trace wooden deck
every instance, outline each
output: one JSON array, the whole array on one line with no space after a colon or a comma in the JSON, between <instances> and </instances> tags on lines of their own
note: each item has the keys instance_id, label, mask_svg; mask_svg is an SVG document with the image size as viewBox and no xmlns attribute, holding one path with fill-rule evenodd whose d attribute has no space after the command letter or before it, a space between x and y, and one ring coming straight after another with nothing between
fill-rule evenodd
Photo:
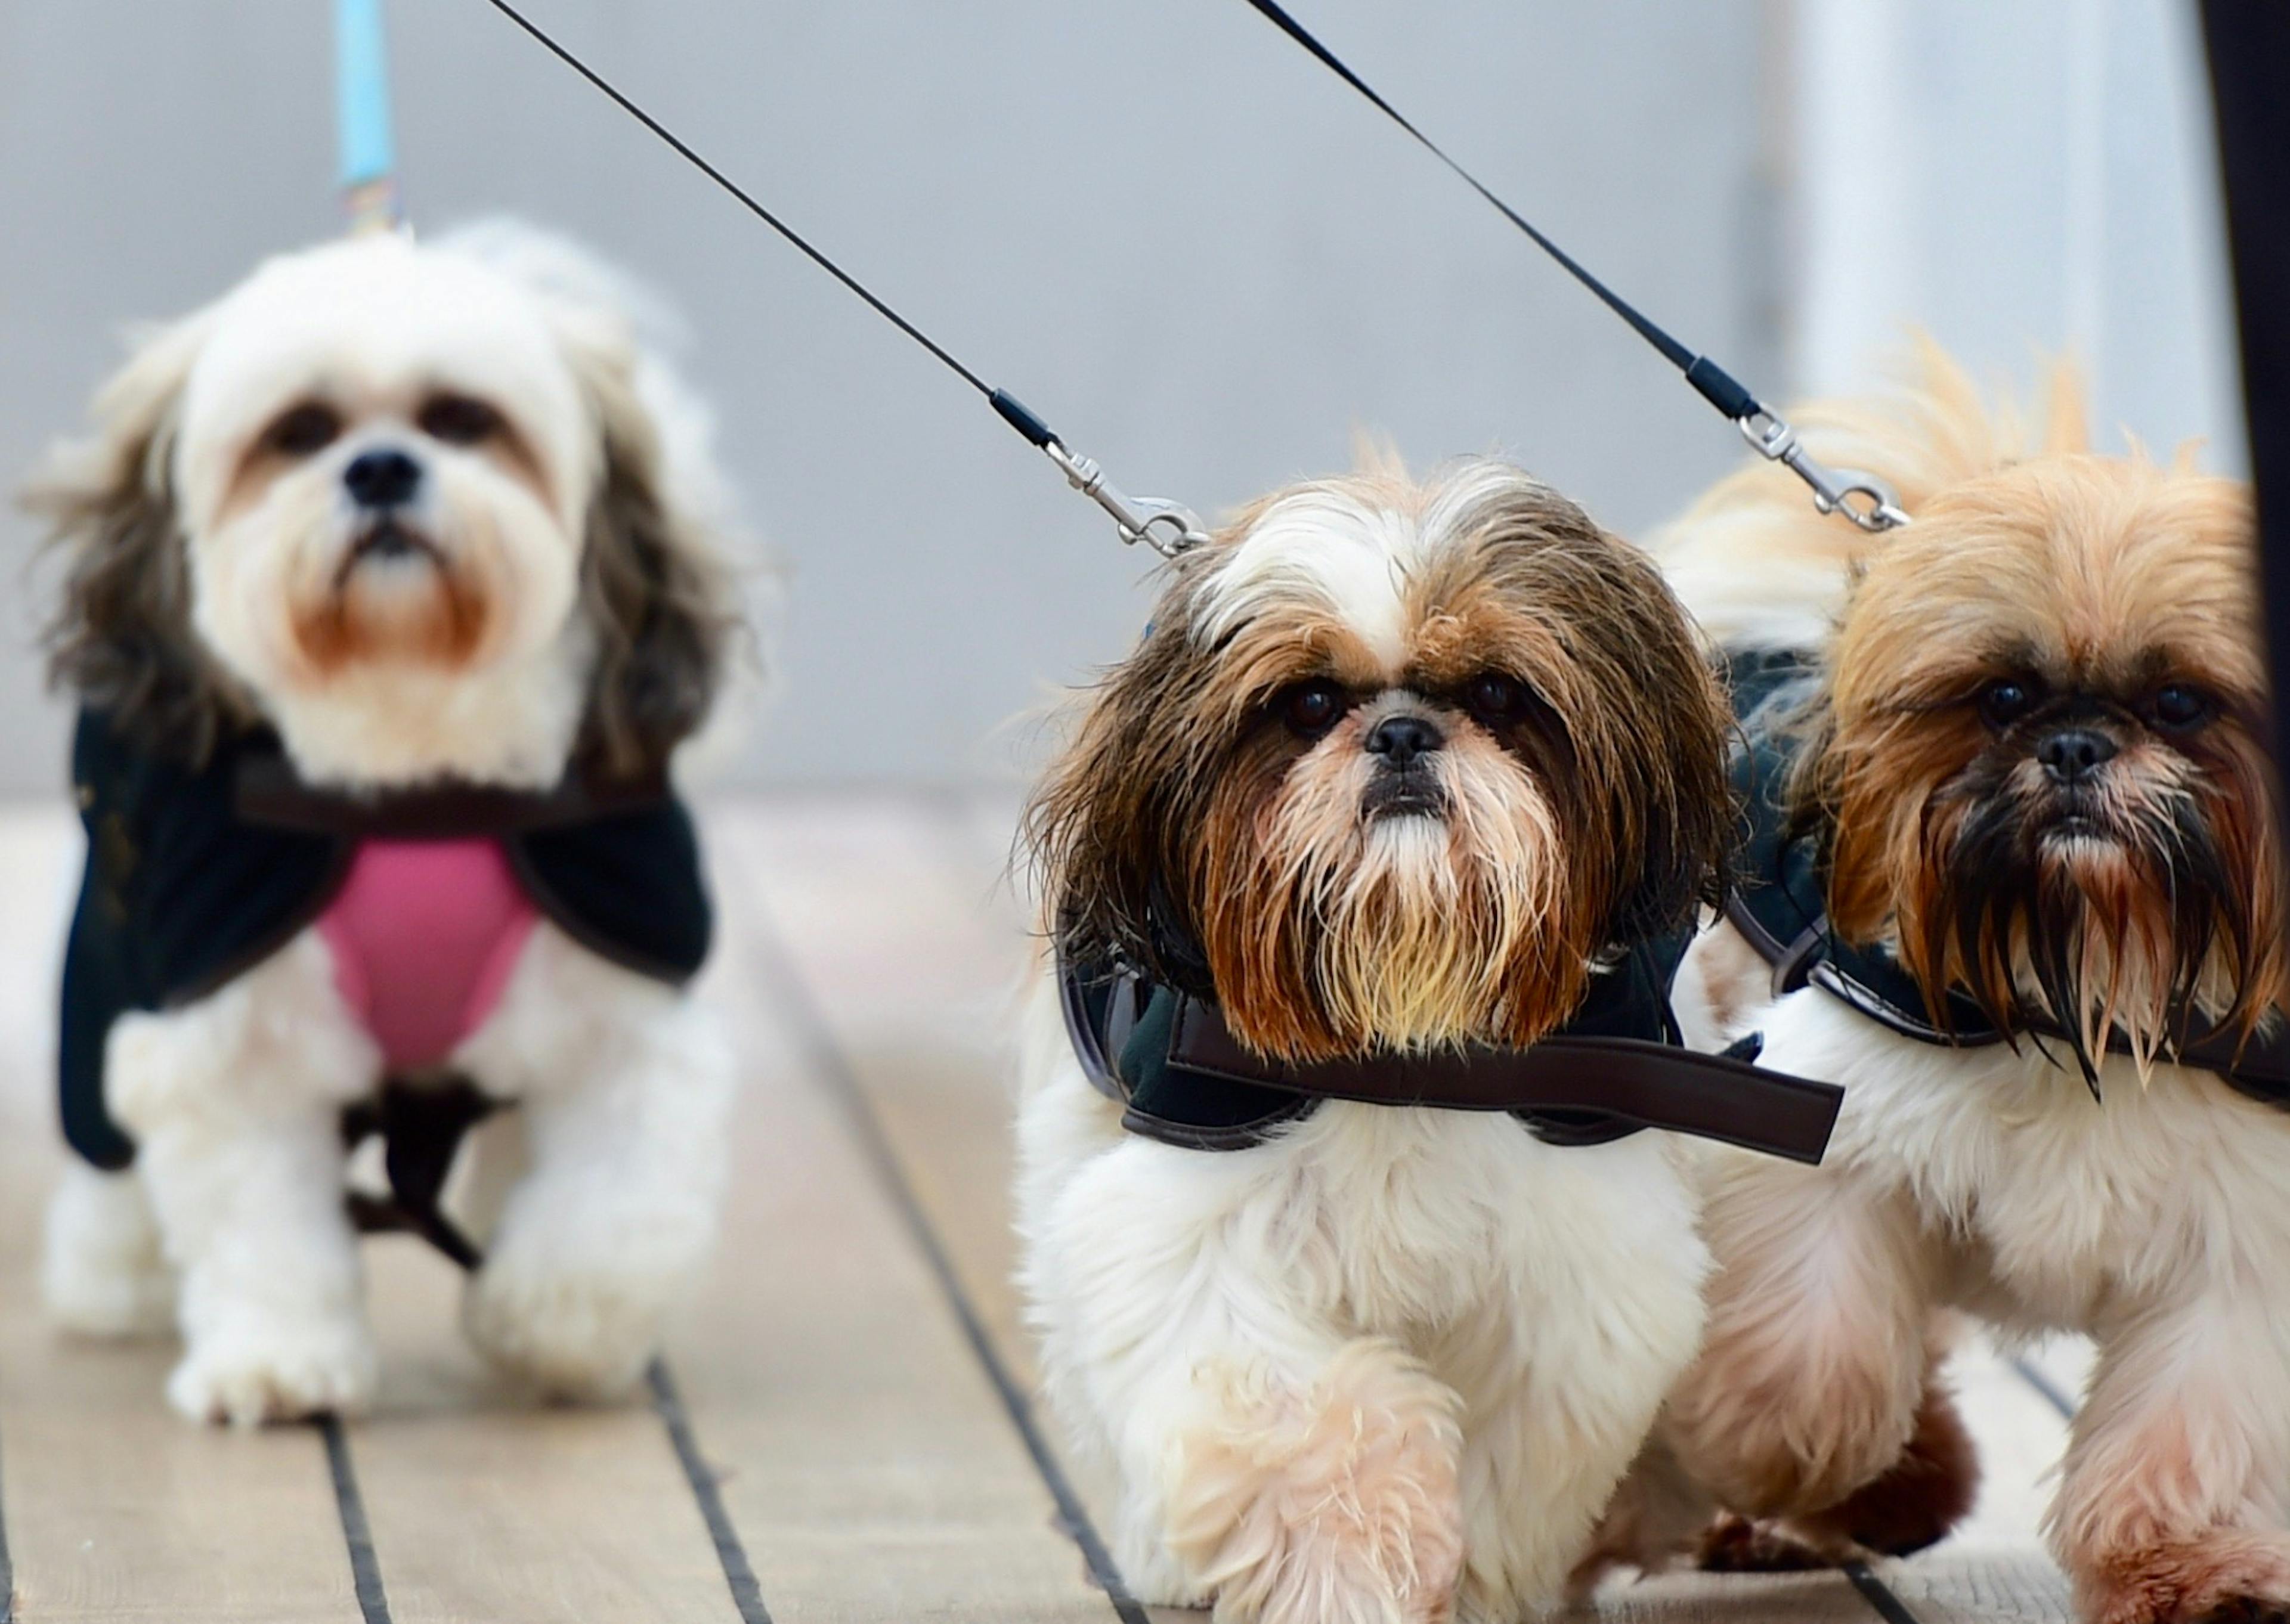
<instances>
[{"instance_id":1,"label":"wooden deck","mask_svg":"<svg viewBox=\"0 0 2290 1624\"><path fill-rule=\"evenodd\" d=\"M1007 1100L996 1044L1023 944L1016 903L1001 879L1011 809L999 802L888 798L719 801L708 811L725 931L703 988L735 1020L749 1074L737 1127L740 1175L710 1289L679 1325L648 1404L607 1412L530 1408L495 1387L455 1331L453 1271L409 1240L369 1243L372 1294L387 1368L376 1413L354 1426L236 1434L192 1428L160 1396L172 1346L76 1343L43 1324L35 1283L38 1212L57 1158L48 1101L53 951L77 860L76 834L60 810L0 813L0 1620L229 1620L236 1624L528 1624L717 1620L974 1620L988 1624L1170 1618L1127 1601L1088 1528L1088 1485L1070 1486L1028 1406L1031 1367L1009 1282ZM2062 1581L2035 1543L2041 1480L2064 1444L2063 1397L2081 1386L2076 1350L2059 1348L2025 1368L1983 1352L1964 1359L1958 1380L1987 1454L1988 1485L1971 1524L1941 1550L1870 1573L1764 1579L1668 1578L1613 1589L1596 1612L1631 1624L1841 1620L1928 1624L2070 1618Z\"/></svg>"}]
</instances>

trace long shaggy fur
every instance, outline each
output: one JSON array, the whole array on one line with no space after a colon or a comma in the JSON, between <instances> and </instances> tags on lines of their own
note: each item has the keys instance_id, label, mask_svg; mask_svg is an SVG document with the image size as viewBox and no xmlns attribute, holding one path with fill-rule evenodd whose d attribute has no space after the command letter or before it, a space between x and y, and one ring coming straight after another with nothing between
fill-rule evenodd
<instances>
[{"instance_id":1,"label":"long shaggy fur","mask_svg":"<svg viewBox=\"0 0 2290 1624\"><path fill-rule=\"evenodd\" d=\"M1378 475L1295 488L1249 508L1211 545L1181 559L1141 650L1113 673L1032 804L1029 826L1070 949L1089 959L1124 954L1181 985L1214 988L1237 1036L1269 1052L1296 1058L1470 1037L1530 1043L1579 1003L1589 964L1611 947L1675 924L1708 894L1726 826L1720 699L1677 627L1676 605L1648 564L1544 485L1466 464L1425 487ZM1382 512L1437 537L1386 590L1402 634L1347 623L1344 581L1265 581L1241 541L1271 524L1308 523L1326 509L1334 523ZM1445 737L1438 784L1450 814L1400 834L1359 817L1365 734L1390 711L1383 684L1397 684ZM1325 736L1301 741L1274 715L1281 694L1309 678L1328 678L1361 697ZM1515 675L1526 696L1519 715L1493 728L1471 719L1460 691L1488 668Z\"/></svg>"},{"instance_id":2,"label":"long shaggy fur","mask_svg":"<svg viewBox=\"0 0 2290 1624\"><path fill-rule=\"evenodd\" d=\"M657 766L704 721L737 651L740 620L727 496L709 458L708 418L653 348L642 344L621 300L643 299L570 244L508 222L492 222L444 236L431 252L461 257L519 281L545 314L591 416L598 453L579 556L580 619L594 638L579 756L611 773L633 774ZM96 434L52 451L24 494L25 505L45 521L63 572L57 608L45 630L52 680L150 744L203 759L221 731L250 724L260 707L194 634L187 528L175 470L183 392L203 347L228 312L228 298L137 338L130 360L95 397ZM472 652L469 623L484 608L455 596L456 633L442 646ZM332 602L314 624L319 636L348 642L342 606Z\"/></svg>"},{"instance_id":3,"label":"long shaggy fur","mask_svg":"<svg viewBox=\"0 0 2290 1624\"><path fill-rule=\"evenodd\" d=\"M1177 565L1143 644L1093 696L1031 814L1048 918L1074 953L1121 956L1219 999L1236 1034L1262 1052L1305 1057L1537 1038L1569 1014L1600 956L1641 932L1687 916L1709 879L1723 827L1723 707L1678 610L1645 560L1546 487L1501 464L1465 460L1418 483L1389 468L1277 492ZM1546 1146L1509 1117L1328 1102L1269 1143L1233 1153L1193 1152L1125 1133L1076 1064L1045 974L1024 1022L1019 1203L1025 1282L1050 1395L1077 1454L1116 1481L1115 1556L1141 1596L1270 1624L1510 1622L1557 1594L1699 1329L1702 1252L1674 1148L1653 1133L1583 1150ZM1395 725L1437 743L1399 765L1375 741Z\"/></svg>"},{"instance_id":4,"label":"long shaggy fur","mask_svg":"<svg viewBox=\"0 0 2290 1624\"><path fill-rule=\"evenodd\" d=\"M2065 380L2040 439L1988 411L1958 368L1930 352L1913 387L1886 400L1813 412L1814 454L1894 479L1914 522L1878 540L1813 516L1780 476L1754 470L1723 484L1668 536L1664 552L1690 604L1728 647L1808 646L1822 671L1804 728L1798 812L1822 839L1838 933L1894 946L1933 1003L1950 989L2016 1028L2041 1020L2065 1036L1963 1051L1894 1036L1817 988L1701 1020L1717 1036L1761 1028L1768 1064L1847 1087L1828 1160L1816 1170L1722 1155L1709 1184L1706 1229L1718 1262L1706 1350L1673 1396L1664 1436L1690 1475L1739 1510L1838 1534L1864 1512L1923 1532L1965 1499L1959 1452L1929 1425L1938 1324L1960 1309L2013 1334L2081 1332L2100 1346L2048 1528L2094 1624L2179 1624L2290 1609L2290 1341L2277 1309L2290 1295L2290 1116L2168 1058L2189 1027L2246 1032L2280 1017L2282 908L2254 627L2248 494L2180 461L2093 454ZM1724 924L1707 932L1680 986L1738 997L1741 943ZM2060 728L2083 729L2105 747L2082 780L2045 773L2037 747ZM2192 725L2158 696L2175 683L2203 699Z\"/></svg>"}]
</instances>

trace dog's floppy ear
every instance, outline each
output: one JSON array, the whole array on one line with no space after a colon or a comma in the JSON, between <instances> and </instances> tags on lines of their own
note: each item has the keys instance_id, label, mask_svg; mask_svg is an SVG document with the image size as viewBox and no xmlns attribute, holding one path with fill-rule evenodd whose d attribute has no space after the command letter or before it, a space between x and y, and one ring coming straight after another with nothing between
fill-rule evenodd
<instances>
[{"instance_id":1,"label":"dog's floppy ear","mask_svg":"<svg viewBox=\"0 0 2290 1624\"><path fill-rule=\"evenodd\" d=\"M1649 560L1618 542L1626 590L1617 590L1608 619L1586 636L1586 642L1610 642L1612 669L1628 675L1609 684L1608 700L1628 747L1611 752L1616 780L1605 787L1623 810L1612 824L1625 853L1609 924L1609 940L1638 941L1692 923L1695 905L1716 906L1721 900L1736 814L1726 767L1733 722L1724 689L1702 656L1684 612ZM1635 742L1660 740L1660 753L1649 756Z\"/></svg>"},{"instance_id":2,"label":"dog's floppy ear","mask_svg":"<svg viewBox=\"0 0 2290 1624\"><path fill-rule=\"evenodd\" d=\"M1197 720L1190 708L1210 681L1209 660L1183 630L1190 618L1181 564L1179 586L1162 599L1141 648L1112 672L1087 704L1073 740L1053 765L1027 808L1024 827L1051 924L1069 953L1090 961L1118 954L1176 984L1205 991L1206 978L1186 909L1184 877L1197 844L1197 799L1213 780L1213 766L1199 754L1217 732Z\"/></svg>"},{"instance_id":3,"label":"dog's floppy ear","mask_svg":"<svg viewBox=\"0 0 2290 1624\"><path fill-rule=\"evenodd\" d=\"M581 580L583 608L598 642L581 751L585 760L614 775L657 769L703 722L717 697L739 622L733 575L719 521L723 502L707 452L708 425L615 321L583 321L565 345L596 419L602 447L601 466L588 514Z\"/></svg>"},{"instance_id":4,"label":"dog's floppy ear","mask_svg":"<svg viewBox=\"0 0 2290 1624\"><path fill-rule=\"evenodd\" d=\"M25 507L49 523L50 546L64 558L60 601L44 632L51 680L112 713L116 725L139 739L202 761L237 707L192 630L189 561L173 488L172 464L183 388L213 321L208 309L153 332L139 340L129 359L94 398L95 435L55 447L24 493Z\"/></svg>"}]
</instances>

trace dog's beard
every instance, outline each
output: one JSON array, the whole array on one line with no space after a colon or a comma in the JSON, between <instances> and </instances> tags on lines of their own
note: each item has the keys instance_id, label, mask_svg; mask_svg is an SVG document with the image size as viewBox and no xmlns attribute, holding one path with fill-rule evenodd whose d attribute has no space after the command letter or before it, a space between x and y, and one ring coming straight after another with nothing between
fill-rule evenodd
<instances>
[{"instance_id":1,"label":"dog's beard","mask_svg":"<svg viewBox=\"0 0 2290 1624\"><path fill-rule=\"evenodd\" d=\"M355 664L396 660L453 668L471 661L485 640L492 602L482 572L457 548L448 549L428 528L388 517L361 524L343 540L313 546L299 573L304 580L293 609L294 639L310 666L324 674Z\"/></svg>"},{"instance_id":2,"label":"dog's beard","mask_svg":"<svg viewBox=\"0 0 2290 1624\"><path fill-rule=\"evenodd\" d=\"M1299 1060L1452 1045L1473 1039L1523 1044L1542 1035L1579 1001L1592 949L1572 930L1556 815L1525 772L1498 748L1445 749L1424 783L1396 795L1353 749L1323 750L1300 760L1266 801L1238 783L1219 796L1200 848L1193 889L1205 949L1229 1025L1244 1043L1278 1058Z\"/></svg>"},{"instance_id":3,"label":"dog's beard","mask_svg":"<svg viewBox=\"0 0 2290 1624\"><path fill-rule=\"evenodd\" d=\"M1904 914L1901 950L1925 987L1958 986L2006 1033L2046 1027L2059 1032L2095 1094L2100 1060L2119 1030L2142 1074L2174 1046L2219 1023L2252 1017L2250 989L2238 983L2258 943L2257 888L2246 867L2234 861L2198 797L2182 784L2158 785L2103 809L2066 811L2044 795L1991 774L1942 795L1926 822L1918 866L1922 893Z\"/></svg>"}]
</instances>

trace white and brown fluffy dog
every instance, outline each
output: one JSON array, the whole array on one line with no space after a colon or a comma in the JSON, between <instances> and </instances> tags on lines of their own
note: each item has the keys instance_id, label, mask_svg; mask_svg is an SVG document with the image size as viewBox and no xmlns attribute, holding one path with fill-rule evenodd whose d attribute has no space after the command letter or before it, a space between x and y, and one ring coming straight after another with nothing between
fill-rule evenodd
<instances>
[{"instance_id":1,"label":"white and brown fluffy dog","mask_svg":"<svg viewBox=\"0 0 2290 1624\"><path fill-rule=\"evenodd\" d=\"M1759 468L1723 483L1669 534L1662 553L1683 597L1730 652L1786 646L1815 653L1818 671L1796 717L1795 815L1815 836L1837 937L1891 950L1934 1005L1950 988L2004 1032L2046 1024L2061 1036L1965 1049L1897 1035L1815 985L1765 1005L1767 970L1730 925L1714 927L1688 964L1712 1026L1761 1028L1766 1064L1846 1086L1834 1141L1818 1169L1720 1154L1706 1228L1717 1263L1707 1350L1673 1399L1668 1435L1687 1470L1740 1513L1790 1519L1820 1541L1854 1536L1855 1514L1901 1528L1961 1506L1966 1469L1934 1377L1941 1314L1961 1309L2011 1335L2082 1332L2099 1349L2047 1528L2094 1624L2174 1624L2290 1612L2290 1113L2166 1057L2186 1031L2246 1035L2279 1019L2283 893L2274 844L2247 492L2180 464L2092 454L2070 380L2037 444L1988 411L1959 370L1933 353L1915 389L1806 415L1814 453L1889 478L1914 522L1878 540L1814 514L1788 475Z\"/></svg>"},{"instance_id":2,"label":"white and brown fluffy dog","mask_svg":"<svg viewBox=\"0 0 2290 1624\"><path fill-rule=\"evenodd\" d=\"M147 338L98 397L96 437L60 451L34 490L66 559L65 600L52 633L58 676L141 747L190 764L249 729L273 728L300 779L326 789L368 796L440 782L545 792L576 768L600 776L656 774L711 708L738 616L705 419L635 331L614 278L562 242L501 225L420 245L400 235L364 236L271 260L223 298ZM52 1210L44 1281L60 1317L89 1331L134 1330L172 1315L187 1344L168 1393L188 1416L247 1422L358 1408L376 1380L356 1240L345 1213L341 1110L376 1087L384 1054L348 1000L326 937L314 925L210 996L117 1020L105 1052L105 1104L138 1148L132 1173L74 1166ZM483 1021L453 1046L448 1068L508 1101L531 1164L506 1196L466 1300L466 1328L486 1354L563 1394L609 1395L636 1380L713 1229L732 1079L728 1053L705 1012L671 988L606 962L545 919L530 929Z\"/></svg>"},{"instance_id":3,"label":"white and brown fluffy dog","mask_svg":"<svg viewBox=\"0 0 2290 1624\"><path fill-rule=\"evenodd\" d=\"M1083 962L1118 956L1217 1001L1234 1036L1259 1053L1293 1060L1535 1040L1566 1018L1609 950L1689 916L1725 832L1722 703L1678 608L1647 558L1511 466L1469 459L1419 482L1390 470L1297 485L1254 504L1210 543L1180 557L1141 647L1097 691L1032 809L1048 916ZM1705 1256L1673 1142L1654 1132L1583 1149L1548 1145L1508 1116L1331 1101L1247 1149L1199 1151L1129 1133L1077 1062L1046 975L1025 1028L1018 1205L1027 1290L1050 1395L1081 1457L1117 1481L1113 1554L1141 1597L1282 1624L1513 1618L1554 1596L1700 1332Z\"/></svg>"}]
</instances>

